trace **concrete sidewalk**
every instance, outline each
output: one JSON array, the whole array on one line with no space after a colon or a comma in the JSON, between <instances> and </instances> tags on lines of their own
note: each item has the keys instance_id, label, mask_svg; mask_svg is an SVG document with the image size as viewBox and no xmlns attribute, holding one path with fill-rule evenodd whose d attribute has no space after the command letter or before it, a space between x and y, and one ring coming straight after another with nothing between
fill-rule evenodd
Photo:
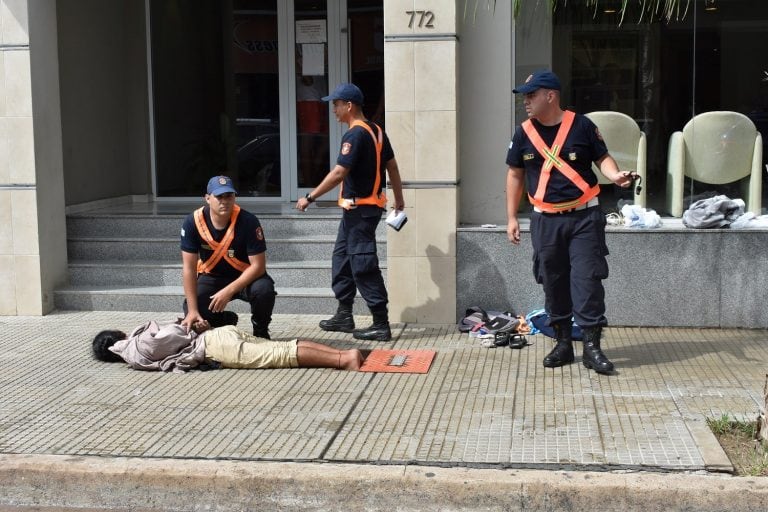
<instances>
[{"instance_id":1,"label":"concrete sidewalk","mask_svg":"<svg viewBox=\"0 0 768 512\"><path fill-rule=\"evenodd\" d=\"M412 325L398 327L393 343L358 343L347 334L325 333L316 327L320 317L277 315L272 330L274 339L315 339L338 347L432 349L439 353L427 375L354 373L325 369L251 371L225 370L171 374L132 371L124 365L93 362L89 353L91 337L102 328L129 329L147 319L171 320L168 314L124 312L59 312L45 317L5 317L0 320L0 487L0 507L58 507L249 510L256 509L502 509L519 510L655 508L742 510L768 499L767 479L728 477L732 468L704 420L724 414L751 420L757 416L768 362L768 332L758 330L608 328L604 334L604 348L619 370L614 376L597 375L578 364L550 371L540 364L552 341L542 336L530 336L531 345L521 350L483 348L450 326ZM241 316L241 327L248 328L248 318Z\"/></svg>"}]
</instances>

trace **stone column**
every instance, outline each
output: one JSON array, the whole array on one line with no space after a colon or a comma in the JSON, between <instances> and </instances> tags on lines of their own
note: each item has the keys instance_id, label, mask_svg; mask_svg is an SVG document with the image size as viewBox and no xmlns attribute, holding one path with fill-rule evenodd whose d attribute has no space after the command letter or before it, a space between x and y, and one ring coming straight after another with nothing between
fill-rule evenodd
<instances>
[{"instance_id":1,"label":"stone column","mask_svg":"<svg viewBox=\"0 0 768 512\"><path fill-rule=\"evenodd\" d=\"M0 281L4 286L0 299L0 315L42 315L53 309L53 288L66 279L66 243L59 94L56 12L56 0L0 0Z\"/></svg>"},{"instance_id":2,"label":"stone column","mask_svg":"<svg viewBox=\"0 0 768 512\"><path fill-rule=\"evenodd\" d=\"M455 322L456 300L456 248L458 167L457 14L456 2L441 0L388 0L384 3L385 57L385 92L387 129L403 178L408 223L399 233L388 229L388 284L391 319L395 321L430 323Z\"/></svg>"}]
</instances>

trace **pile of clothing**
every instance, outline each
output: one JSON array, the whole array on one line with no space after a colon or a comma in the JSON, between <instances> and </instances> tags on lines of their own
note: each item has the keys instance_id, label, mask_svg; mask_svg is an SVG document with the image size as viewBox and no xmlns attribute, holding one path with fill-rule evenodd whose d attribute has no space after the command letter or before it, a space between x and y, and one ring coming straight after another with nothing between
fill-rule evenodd
<instances>
[{"instance_id":1,"label":"pile of clothing","mask_svg":"<svg viewBox=\"0 0 768 512\"><path fill-rule=\"evenodd\" d=\"M715 195L717 196L696 201L683 213L682 223L687 227L695 229L721 228L742 229L768 229L768 215L757 216L750 212L745 212L745 202L741 199L731 199L724 195Z\"/></svg>"}]
</instances>

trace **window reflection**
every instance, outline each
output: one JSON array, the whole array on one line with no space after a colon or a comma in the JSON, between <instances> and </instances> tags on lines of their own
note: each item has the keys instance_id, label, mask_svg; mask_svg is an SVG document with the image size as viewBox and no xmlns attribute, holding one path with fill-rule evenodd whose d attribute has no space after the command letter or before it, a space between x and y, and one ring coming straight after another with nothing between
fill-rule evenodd
<instances>
[{"instance_id":1,"label":"window reflection","mask_svg":"<svg viewBox=\"0 0 768 512\"><path fill-rule=\"evenodd\" d=\"M264 196L280 196L280 157L278 92L277 0L240 0L233 2L185 2L178 0L150 1L156 175L158 196L201 196L211 175L224 174L233 177L241 195Z\"/></svg>"},{"instance_id":2,"label":"window reflection","mask_svg":"<svg viewBox=\"0 0 768 512\"><path fill-rule=\"evenodd\" d=\"M517 31L516 62L526 62L516 68L518 81L537 67L551 67L563 79L563 105L582 113L598 110L612 110L626 114L634 119L647 136L647 206L667 214L668 152L671 134L682 129L697 114L712 111L733 111L747 116L762 135L762 170L768 162L768 83L765 79L768 62L755 49L768 47L768 3L761 0L729 0L714 2L692 1L687 16L681 20L664 21L657 19L640 23L639 3L630 2L622 24L618 10L589 8L581 2L560 3L552 18L552 52L542 52L540 44L535 43L536 34L524 29ZM721 194L745 199L745 179L734 183L703 183L685 178L685 206L700 197ZM604 205L610 210L618 209L621 200L631 200L631 194L609 184L603 186ZM763 203L768 204L767 179L763 179L762 192ZM518 105L517 121L525 118ZM529 3L523 3L523 9L535 7Z\"/></svg>"},{"instance_id":3,"label":"window reflection","mask_svg":"<svg viewBox=\"0 0 768 512\"><path fill-rule=\"evenodd\" d=\"M296 70L296 106L298 186L302 188L312 188L320 183L329 170L329 114L328 103L322 101L322 97L328 95L328 55L327 4L326 0L295 0L295 19L296 41L295 48Z\"/></svg>"},{"instance_id":4,"label":"window reflection","mask_svg":"<svg viewBox=\"0 0 768 512\"><path fill-rule=\"evenodd\" d=\"M240 194L252 196L277 196L281 195L279 99L279 79L277 9L276 0L240 0L235 3L232 24L232 53L234 73L235 123L237 180Z\"/></svg>"}]
</instances>

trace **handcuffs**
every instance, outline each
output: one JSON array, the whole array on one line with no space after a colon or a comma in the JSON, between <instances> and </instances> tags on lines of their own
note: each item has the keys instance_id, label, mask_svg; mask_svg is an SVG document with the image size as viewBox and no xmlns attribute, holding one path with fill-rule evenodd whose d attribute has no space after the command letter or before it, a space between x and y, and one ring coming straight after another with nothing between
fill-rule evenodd
<instances>
[{"instance_id":1,"label":"handcuffs","mask_svg":"<svg viewBox=\"0 0 768 512\"><path fill-rule=\"evenodd\" d=\"M642 177L635 171L629 171L627 175L630 178L631 182L630 186L636 182L634 193L635 195L639 195L642 190Z\"/></svg>"}]
</instances>

